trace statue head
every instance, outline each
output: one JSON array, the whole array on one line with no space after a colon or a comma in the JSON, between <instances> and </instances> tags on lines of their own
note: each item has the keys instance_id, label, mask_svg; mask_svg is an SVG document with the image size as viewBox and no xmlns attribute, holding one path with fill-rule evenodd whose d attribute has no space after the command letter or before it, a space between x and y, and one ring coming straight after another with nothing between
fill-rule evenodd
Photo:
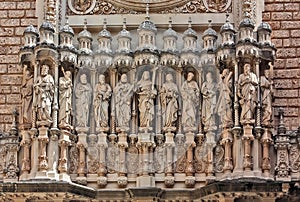
<instances>
[{"instance_id":1,"label":"statue head","mask_svg":"<svg viewBox=\"0 0 300 202\"><path fill-rule=\"evenodd\" d=\"M102 74L100 74L99 77L99 83L101 84L105 84L105 76Z\"/></svg>"},{"instance_id":2,"label":"statue head","mask_svg":"<svg viewBox=\"0 0 300 202\"><path fill-rule=\"evenodd\" d=\"M245 75L249 75L251 71L251 65L248 63L247 62L244 66L244 73Z\"/></svg>"},{"instance_id":3,"label":"statue head","mask_svg":"<svg viewBox=\"0 0 300 202\"><path fill-rule=\"evenodd\" d=\"M224 69L222 72L221 76L224 77L229 74L229 69Z\"/></svg>"},{"instance_id":4,"label":"statue head","mask_svg":"<svg viewBox=\"0 0 300 202\"><path fill-rule=\"evenodd\" d=\"M149 71L144 71L143 75L142 76L142 80L149 80L150 79L150 75Z\"/></svg>"},{"instance_id":5,"label":"statue head","mask_svg":"<svg viewBox=\"0 0 300 202\"><path fill-rule=\"evenodd\" d=\"M194 73L190 72L189 72L187 76L187 81L192 81L192 80L194 77Z\"/></svg>"},{"instance_id":6,"label":"statue head","mask_svg":"<svg viewBox=\"0 0 300 202\"><path fill-rule=\"evenodd\" d=\"M166 77L166 81L168 82L172 82L173 81L173 77L172 74L167 74Z\"/></svg>"},{"instance_id":7,"label":"statue head","mask_svg":"<svg viewBox=\"0 0 300 202\"><path fill-rule=\"evenodd\" d=\"M210 73L209 71L206 75L206 81L208 82L212 82L213 80L211 71Z\"/></svg>"},{"instance_id":8,"label":"statue head","mask_svg":"<svg viewBox=\"0 0 300 202\"><path fill-rule=\"evenodd\" d=\"M87 78L86 74L82 74L80 77L80 82L83 84L87 84Z\"/></svg>"},{"instance_id":9,"label":"statue head","mask_svg":"<svg viewBox=\"0 0 300 202\"><path fill-rule=\"evenodd\" d=\"M25 72L25 78L27 79L31 78L31 74L30 70L27 69Z\"/></svg>"},{"instance_id":10,"label":"statue head","mask_svg":"<svg viewBox=\"0 0 300 202\"><path fill-rule=\"evenodd\" d=\"M264 74L266 78L269 78L270 74L270 70L266 69L265 71L264 69Z\"/></svg>"},{"instance_id":11,"label":"statue head","mask_svg":"<svg viewBox=\"0 0 300 202\"><path fill-rule=\"evenodd\" d=\"M127 83L127 75L126 74L122 74L121 77L121 82L123 83Z\"/></svg>"},{"instance_id":12,"label":"statue head","mask_svg":"<svg viewBox=\"0 0 300 202\"><path fill-rule=\"evenodd\" d=\"M71 79L71 71L66 71L65 73L65 77L68 79Z\"/></svg>"},{"instance_id":13,"label":"statue head","mask_svg":"<svg viewBox=\"0 0 300 202\"><path fill-rule=\"evenodd\" d=\"M48 75L49 67L49 66L45 64L43 65L42 66L41 71L41 75L44 76Z\"/></svg>"}]
</instances>

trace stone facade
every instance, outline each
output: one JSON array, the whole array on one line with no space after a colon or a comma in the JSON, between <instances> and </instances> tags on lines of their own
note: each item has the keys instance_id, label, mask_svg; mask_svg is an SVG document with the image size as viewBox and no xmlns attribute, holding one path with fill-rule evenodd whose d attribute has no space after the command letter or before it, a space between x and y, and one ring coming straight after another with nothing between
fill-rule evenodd
<instances>
[{"instance_id":1,"label":"stone facade","mask_svg":"<svg viewBox=\"0 0 300 202\"><path fill-rule=\"evenodd\" d=\"M262 14L259 1L177 1L167 2L149 1L148 5L137 1L131 6L132 1L49 1L44 2L26 1L0 2L1 26L1 37L6 45L0 56L1 110L0 165L1 199L11 201L236 201L297 201L299 193L299 134L298 75L299 54L297 10L299 3L265 1L265 10ZM198 27L193 24L201 24L196 15L211 17L214 21ZM104 14L99 31L94 14ZM162 13L170 15L170 19L158 20ZM261 23L261 17L272 25L273 31L267 23ZM219 17L229 10L227 19ZM177 15L186 16L187 20L177 19ZM146 17L142 20L143 10L146 6ZM189 9L198 8L196 13Z\"/></svg>"}]
</instances>

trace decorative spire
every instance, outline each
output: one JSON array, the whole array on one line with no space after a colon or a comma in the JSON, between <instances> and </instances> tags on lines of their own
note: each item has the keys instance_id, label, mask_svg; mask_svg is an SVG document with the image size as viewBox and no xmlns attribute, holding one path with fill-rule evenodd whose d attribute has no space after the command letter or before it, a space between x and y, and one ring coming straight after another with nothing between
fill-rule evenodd
<instances>
[{"instance_id":1,"label":"decorative spire","mask_svg":"<svg viewBox=\"0 0 300 202\"><path fill-rule=\"evenodd\" d=\"M224 22L229 23L229 14L227 10L226 15L226 21Z\"/></svg>"},{"instance_id":2,"label":"decorative spire","mask_svg":"<svg viewBox=\"0 0 300 202\"><path fill-rule=\"evenodd\" d=\"M149 9L149 0L146 0L146 15L145 19L148 20L150 20Z\"/></svg>"},{"instance_id":3,"label":"decorative spire","mask_svg":"<svg viewBox=\"0 0 300 202\"><path fill-rule=\"evenodd\" d=\"M84 22L84 30L87 30L87 19L85 17Z\"/></svg>"},{"instance_id":4,"label":"decorative spire","mask_svg":"<svg viewBox=\"0 0 300 202\"><path fill-rule=\"evenodd\" d=\"M208 28L212 28L212 20L208 20Z\"/></svg>"},{"instance_id":5,"label":"decorative spire","mask_svg":"<svg viewBox=\"0 0 300 202\"><path fill-rule=\"evenodd\" d=\"M107 26L107 19L105 17L103 20L103 29L106 30Z\"/></svg>"},{"instance_id":6,"label":"decorative spire","mask_svg":"<svg viewBox=\"0 0 300 202\"><path fill-rule=\"evenodd\" d=\"M169 17L169 21L167 22L169 22L169 26L168 26L171 30L172 28L172 17Z\"/></svg>"},{"instance_id":7,"label":"decorative spire","mask_svg":"<svg viewBox=\"0 0 300 202\"><path fill-rule=\"evenodd\" d=\"M126 30L127 26L126 28L126 17L124 17L123 20L123 30Z\"/></svg>"},{"instance_id":8,"label":"decorative spire","mask_svg":"<svg viewBox=\"0 0 300 202\"><path fill-rule=\"evenodd\" d=\"M192 27L191 23L192 23L191 17L189 17L188 24L188 28L191 28Z\"/></svg>"}]
</instances>

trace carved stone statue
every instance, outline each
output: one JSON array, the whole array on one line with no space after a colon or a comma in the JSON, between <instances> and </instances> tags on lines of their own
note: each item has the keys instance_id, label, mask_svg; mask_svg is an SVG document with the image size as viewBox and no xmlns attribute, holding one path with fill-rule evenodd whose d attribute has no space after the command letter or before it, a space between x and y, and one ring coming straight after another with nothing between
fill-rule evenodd
<instances>
[{"instance_id":1,"label":"carved stone statue","mask_svg":"<svg viewBox=\"0 0 300 202\"><path fill-rule=\"evenodd\" d=\"M166 83L164 83L160 91L160 95L162 110L163 126L166 127L175 127L178 116L177 111L178 113L178 108L179 108L177 99L179 95L179 93L177 85L173 82L173 78L172 74L167 74L166 77Z\"/></svg>"},{"instance_id":2,"label":"carved stone statue","mask_svg":"<svg viewBox=\"0 0 300 202\"><path fill-rule=\"evenodd\" d=\"M182 125L185 127L194 127L196 126L196 122L197 108L199 104L199 93L200 91L197 83L193 80L194 76L193 72L189 72L187 76L187 80L183 83L181 90L182 97L183 101L182 114Z\"/></svg>"},{"instance_id":3,"label":"carved stone statue","mask_svg":"<svg viewBox=\"0 0 300 202\"><path fill-rule=\"evenodd\" d=\"M219 85L220 93L219 98L217 104L217 111L220 117L222 123L222 127L225 128L231 127L233 125L232 110L232 95L233 97L232 88L232 72L229 71L229 69L224 69L221 75L221 81Z\"/></svg>"},{"instance_id":4,"label":"carved stone statue","mask_svg":"<svg viewBox=\"0 0 300 202\"><path fill-rule=\"evenodd\" d=\"M127 76L126 74L122 74L121 79L117 84L115 88L114 89L115 112L118 127L129 127L129 123L131 116L131 101L133 89L133 85L130 85L127 80Z\"/></svg>"},{"instance_id":5,"label":"carved stone statue","mask_svg":"<svg viewBox=\"0 0 300 202\"><path fill-rule=\"evenodd\" d=\"M215 111L217 98L216 97L216 91L217 91L216 87L216 83L213 80L211 71L206 74L206 81L203 83L201 91L203 95L202 117L202 121L204 126L204 130L207 131L212 130L216 130L215 119Z\"/></svg>"},{"instance_id":6,"label":"carved stone statue","mask_svg":"<svg viewBox=\"0 0 300 202\"><path fill-rule=\"evenodd\" d=\"M88 127L89 113L91 102L92 90L91 85L87 82L87 78L86 74L82 74L80 77L80 81L76 86L75 90L76 106L76 118L77 122L76 126L83 127Z\"/></svg>"},{"instance_id":7,"label":"carved stone statue","mask_svg":"<svg viewBox=\"0 0 300 202\"><path fill-rule=\"evenodd\" d=\"M153 85L151 80L150 79L150 75L149 71L144 71L146 72L143 72L141 80L137 83L138 105L140 114L139 115L140 127L151 127L154 116L154 99L157 93L157 92Z\"/></svg>"},{"instance_id":8,"label":"carved stone statue","mask_svg":"<svg viewBox=\"0 0 300 202\"><path fill-rule=\"evenodd\" d=\"M112 92L111 88L109 84L105 83L105 76L101 74L100 76L99 74L99 82L100 83L96 84L94 91L94 114L96 123L96 127L108 127L109 113L108 111L109 103Z\"/></svg>"},{"instance_id":9,"label":"carved stone statue","mask_svg":"<svg viewBox=\"0 0 300 202\"><path fill-rule=\"evenodd\" d=\"M22 120L21 120L23 124L28 123L26 124L31 123L32 117L32 105L33 99L32 101L33 95L33 77L30 71L29 70L25 70L25 72L23 80L21 94L22 92Z\"/></svg>"},{"instance_id":10,"label":"carved stone statue","mask_svg":"<svg viewBox=\"0 0 300 202\"><path fill-rule=\"evenodd\" d=\"M261 82L262 98L261 96L262 102L262 109L263 113L262 120L262 125L264 126L268 126L271 124L272 106L272 93L273 95L272 88L272 81L270 81L270 72L269 70L265 70L264 72L264 76L261 77Z\"/></svg>"},{"instance_id":11,"label":"carved stone statue","mask_svg":"<svg viewBox=\"0 0 300 202\"><path fill-rule=\"evenodd\" d=\"M45 121L52 122L51 114L52 110L52 105L54 93L54 80L52 76L48 73L49 69L49 65L42 65L40 77L39 75L34 85L35 99L33 103L36 111L37 111L37 120L40 121Z\"/></svg>"},{"instance_id":12,"label":"carved stone statue","mask_svg":"<svg viewBox=\"0 0 300 202\"><path fill-rule=\"evenodd\" d=\"M240 122L243 124L250 124L255 122L254 118L254 114L257 100L256 91L256 87L257 89L258 82L257 78L255 74L251 72L251 67L248 63L244 65L244 73L239 76L238 83L238 95L241 99L240 102L242 109L240 118Z\"/></svg>"},{"instance_id":13,"label":"carved stone statue","mask_svg":"<svg viewBox=\"0 0 300 202\"><path fill-rule=\"evenodd\" d=\"M71 122L72 101L72 86L73 88L72 81L72 76L70 71L66 71L64 74L64 77L60 77L59 82L59 125L61 126L65 125L69 125Z\"/></svg>"}]
</instances>

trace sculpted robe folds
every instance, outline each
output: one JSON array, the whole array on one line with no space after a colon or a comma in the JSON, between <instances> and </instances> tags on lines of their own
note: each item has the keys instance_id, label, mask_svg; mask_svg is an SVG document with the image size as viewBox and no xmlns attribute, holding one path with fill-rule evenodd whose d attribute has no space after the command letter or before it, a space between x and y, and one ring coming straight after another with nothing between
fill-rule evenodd
<instances>
[{"instance_id":1,"label":"sculpted robe folds","mask_svg":"<svg viewBox=\"0 0 300 202\"><path fill-rule=\"evenodd\" d=\"M202 117L202 121L204 126L204 130L206 131L210 130L214 130L216 129L215 122L215 118L216 98L216 83L212 81L211 75L209 72L207 75L207 81L203 83L201 91L203 95Z\"/></svg>"},{"instance_id":2,"label":"sculpted robe folds","mask_svg":"<svg viewBox=\"0 0 300 202\"><path fill-rule=\"evenodd\" d=\"M22 92L21 90L22 96L22 113L23 117L22 122L23 124L27 123L31 123L32 117L32 108L33 84L33 78L30 72L28 71L26 71L25 79L24 80L22 86Z\"/></svg>"},{"instance_id":3,"label":"sculpted robe folds","mask_svg":"<svg viewBox=\"0 0 300 202\"><path fill-rule=\"evenodd\" d=\"M181 91L183 101L182 112L182 125L185 127L194 127L196 126L196 122L197 108L199 104L199 88L196 82L197 81L190 80L194 77L192 76L191 75L192 78L184 82L182 86Z\"/></svg>"},{"instance_id":4,"label":"sculpted robe folds","mask_svg":"<svg viewBox=\"0 0 300 202\"><path fill-rule=\"evenodd\" d=\"M256 92L256 88L258 84L257 78L255 74L251 72L250 71L250 66L246 66L247 65L247 63L244 68L244 73L239 76L238 83L239 91L238 89L238 94L241 99L240 102L242 108L240 120L242 124L248 124L253 123L255 122L254 118L254 114L257 100Z\"/></svg>"},{"instance_id":5,"label":"sculpted robe folds","mask_svg":"<svg viewBox=\"0 0 300 202\"><path fill-rule=\"evenodd\" d=\"M64 124L62 125L69 124L70 124L70 119L72 107L72 81L70 77L70 72L66 72L67 75L68 73L68 76L62 77L59 80L59 108L60 106L59 113L59 124Z\"/></svg>"},{"instance_id":6,"label":"sculpted robe folds","mask_svg":"<svg viewBox=\"0 0 300 202\"><path fill-rule=\"evenodd\" d=\"M268 80L269 75L269 71L267 69L265 72L265 76L263 76L262 75L261 80L262 98L261 96L262 104L263 113L262 120L262 125L267 126L268 126L271 124L272 106L272 85L271 81Z\"/></svg>"},{"instance_id":7,"label":"sculpted robe folds","mask_svg":"<svg viewBox=\"0 0 300 202\"><path fill-rule=\"evenodd\" d=\"M116 86L114 90L115 113L115 114L117 121L117 126L120 127L129 127L129 123L131 116L131 104L132 90L133 86L128 83L127 82L127 77L124 73L121 78L121 80Z\"/></svg>"},{"instance_id":8,"label":"sculpted robe folds","mask_svg":"<svg viewBox=\"0 0 300 202\"><path fill-rule=\"evenodd\" d=\"M156 93L157 93L155 89L152 89L152 83L149 77L149 73L147 70L145 73L144 71L142 78L138 83L137 85L138 89L137 91L139 104L139 110L140 114L139 118L140 122L140 127L151 127L154 115L154 100Z\"/></svg>"},{"instance_id":9,"label":"sculpted robe folds","mask_svg":"<svg viewBox=\"0 0 300 202\"><path fill-rule=\"evenodd\" d=\"M81 75L80 79L80 83L78 83L75 89L76 105L76 114L77 126L82 127L88 127L89 113L91 103L92 91L91 85L88 83L87 82L86 77L85 75Z\"/></svg>"},{"instance_id":10,"label":"sculpted robe folds","mask_svg":"<svg viewBox=\"0 0 300 202\"><path fill-rule=\"evenodd\" d=\"M168 79L167 77L166 79L166 83L164 83L161 89L160 94L162 108L163 126L166 127L175 127L178 116L177 111L178 113L178 108L179 108L177 99L179 94L177 85L172 81L172 78Z\"/></svg>"},{"instance_id":11,"label":"sculpted robe folds","mask_svg":"<svg viewBox=\"0 0 300 202\"><path fill-rule=\"evenodd\" d=\"M52 105L54 93L54 80L53 78L48 72L49 67L44 65L43 64L41 72L41 76L38 77L37 80L34 85L35 95L35 99L34 104L35 108L37 111L37 115L38 121L47 121L52 122L51 113L52 109Z\"/></svg>"},{"instance_id":12,"label":"sculpted robe folds","mask_svg":"<svg viewBox=\"0 0 300 202\"><path fill-rule=\"evenodd\" d=\"M104 82L105 77L95 86L94 93L94 114L97 128L98 127L106 127L108 126L109 112L108 113L109 102L112 91L110 86Z\"/></svg>"}]
</instances>

